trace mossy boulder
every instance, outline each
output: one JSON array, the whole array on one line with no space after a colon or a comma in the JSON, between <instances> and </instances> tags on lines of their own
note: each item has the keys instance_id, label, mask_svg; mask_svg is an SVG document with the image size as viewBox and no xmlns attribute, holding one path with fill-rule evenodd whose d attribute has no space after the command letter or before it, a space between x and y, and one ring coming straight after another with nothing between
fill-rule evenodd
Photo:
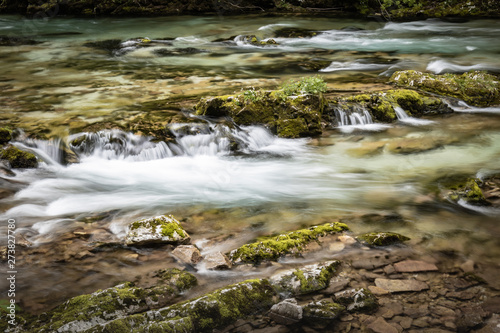
<instances>
[{"instance_id":1,"label":"mossy boulder","mask_svg":"<svg viewBox=\"0 0 500 333\"><path fill-rule=\"evenodd\" d=\"M128 227L128 232L125 241L126 245L132 246L136 246L156 244L184 244L190 242L190 237L177 220L172 216L163 215L145 219L131 223Z\"/></svg>"},{"instance_id":2,"label":"mossy boulder","mask_svg":"<svg viewBox=\"0 0 500 333\"><path fill-rule=\"evenodd\" d=\"M162 278L158 284L153 287L145 289L137 287L132 283L128 282L106 289L97 291L91 294L74 297L52 310L41 315L25 329L29 332L73 332L94 331L94 327L121 318L135 318L134 314L163 306L172 301L176 296L196 285L197 281L192 274L176 269L169 269L159 273Z\"/></svg>"},{"instance_id":3,"label":"mossy boulder","mask_svg":"<svg viewBox=\"0 0 500 333\"><path fill-rule=\"evenodd\" d=\"M469 204L473 205L482 206L488 206L492 204L488 201L487 201L479 185L482 184L482 180L470 178L464 183L457 184L451 188L453 190L449 193L448 198L456 202L460 200L463 200Z\"/></svg>"},{"instance_id":4,"label":"mossy boulder","mask_svg":"<svg viewBox=\"0 0 500 333\"><path fill-rule=\"evenodd\" d=\"M340 265L340 261L331 261L305 266L301 268L293 269L278 273L270 278L271 283L278 293L287 297L294 295L306 294L327 288L330 280L335 274Z\"/></svg>"},{"instance_id":5,"label":"mossy boulder","mask_svg":"<svg viewBox=\"0 0 500 333\"><path fill-rule=\"evenodd\" d=\"M281 234L277 236L260 238L257 242L246 244L230 252L229 257L232 262L236 264L241 263L257 263L264 260L268 260L275 261L286 255L291 255L298 256L307 248L307 244L314 242L319 242L320 237L334 234L350 230L346 224L337 222L333 222L294 231L287 233Z\"/></svg>"},{"instance_id":6,"label":"mossy boulder","mask_svg":"<svg viewBox=\"0 0 500 333\"><path fill-rule=\"evenodd\" d=\"M345 306L338 303L333 302L329 300L322 300L318 301L312 302L307 305L303 307L303 316L304 320L308 325L312 325L314 327L322 328L329 325L345 312Z\"/></svg>"},{"instance_id":7,"label":"mossy boulder","mask_svg":"<svg viewBox=\"0 0 500 333\"><path fill-rule=\"evenodd\" d=\"M411 116L421 116L425 114L437 114L454 112L449 107L438 98L425 95L416 91L407 89L396 89L368 94L361 94L345 97L334 98L330 104L330 108L324 113L332 117L336 116L335 110L341 110L345 113L358 112L360 108L367 110L375 121L389 123L397 120L397 116L394 107L399 106Z\"/></svg>"},{"instance_id":8,"label":"mossy boulder","mask_svg":"<svg viewBox=\"0 0 500 333\"><path fill-rule=\"evenodd\" d=\"M449 74L437 75L411 70L401 71L395 72L389 80L399 86L410 87L416 88L441 95L455 97L463 100L467 103L478 106L486 106L500 104L500 82L497 77L480 71L469 72L462 74Z\"/></svg>"},{"instance_id":9,"label":"mossy boulder","mask_svg":"<svg viewBox=\"0 0 500 333\"><path fill-rule=\"evenodd\" d=\"M224 96L203 98L200 101L195 107L197 114L214 117L222 117L231 116L237 125L263 125L279 136L289 138L316 136L322 134L321 120L326 101L321 94L306 94L290 95L282 94L280 90L277 91L249 90L240 94Z\"/></svg>"},{"instance_id":10,"label":"mossy boulder","mask_svg":"<svg viewBox=\"0 0 500 333\"><path fill-rule=\"evenodd\" d=\"M12 132L10 129L6 128L0 128L0 144L4 144L9 142L12 138Z\"/></svg>"},{"instance_id":11,"label":"mossy boulder","mask_svg":"<svg viewBox=\"0 0 500 333\"><path fill-rule=\"evenodd\" d=\"M5 149L0 152L0 159L7 160L12 168L34 168L38 167L38 161L35 155L31 153L23 151L14 146L10 145Z\"/></svg>"},{"instance_id":12,"label":"mossy boulder","mask_svg":"<svg viewBox=\"0 0 500 333\"><path fill-rule=\"evenodd\" d=\"M147 331L152 332L210 332L219 327L223 327L232 323L238 319L254 314L268 311L274 303L273 299L276 294L268 280L262 279L255 279L241 282L222 288L194 299L157 310L149 311L142 314L119 319L105 324L88 332L143 332Z\"/></svg>"},{"instance_id":13,"label":"mossy boulder","mask_svg":"<svg viewBox=\"0 0 500 333\"><path fill-rule=\"evenodd\" d=\"M378 307L378 303L377 299L372 292L365 288L359 289L352 289L341 292L335 294L335 300L339 303L345 306L346 310L350 312L371 312L375 311Z\"/></svg>"},{"instance_id":14,"label":"mossy boulder","mask_svg":"<svg viewBox=\"0 0 500 333\"><path fill-rule=\"evenodd\" d=\"M408 237L404 236L397 233L385 232L375 232L373 233L367 233L356 237L357 240L363 244L370 246L388 246L401 243L411 239Z\"/></svg>"}]
</instances>

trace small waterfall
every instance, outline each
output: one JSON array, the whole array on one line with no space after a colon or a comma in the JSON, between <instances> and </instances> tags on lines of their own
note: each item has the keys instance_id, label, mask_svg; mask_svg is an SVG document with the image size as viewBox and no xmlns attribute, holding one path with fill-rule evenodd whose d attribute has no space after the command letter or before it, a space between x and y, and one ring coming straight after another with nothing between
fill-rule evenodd
<instances>
[{"instance_id":1,"label":"small waterfall","mask_svg":"<svg viewBox=\"0 0 500 333\"><path fill-rule=\"evenodd\" d=\"M398 106L393 106L394 110L399 121L404 121L410 118L402 108Z\"/></svg>"},{"instance_id":2,"label":"small waterfall","mask_svg":"<svg viewBox=\"0 0 500 333\"><path fill-rule=\"evenodd\" d=\"M340 127L345 126L349 126L364 125L373 124L373 121L371 115L366 108L359 106L355 106L353 109L341 108L340 107L335 109L335 113L337 118L338 126Z\"/></svg>"},{"instance_id":3,"label":"small waterfall","mask_svg":"<svg viewBox=\"0 0 500 333\"><path fill-rule=\"evenodd\" d=\"M393 106L394 110L399 121L403 122L407 124L419 126L432 124L435 122L433 121L424 119L420 119L411 117L399 106Z\"/></svg>"}]
</instances>

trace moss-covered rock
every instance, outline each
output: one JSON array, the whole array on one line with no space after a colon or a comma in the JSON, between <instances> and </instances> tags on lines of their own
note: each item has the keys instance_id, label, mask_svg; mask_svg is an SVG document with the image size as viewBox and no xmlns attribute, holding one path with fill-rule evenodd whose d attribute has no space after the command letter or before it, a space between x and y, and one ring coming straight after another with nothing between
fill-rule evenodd
<instances>
[{"instance_id":1,"label":"moss-covered rock","mask_svg":"<svg viewBox=\"0 0 500 333\"><path fill-rule=\"evenodd\" d=\"M384 232L376 232L372 233L367 233L356 237L357 240L363 244L370 246L387 246L396 244L401 243L405 241L410 240L410 238L396 233Z\"/></svg>"},{"instance_id":2,"label":"moss-covered rock","mask_svg":"<svg viewBox=\"0 0 500 333\"><path fill-rule=\"evenodd\" d=\"M177 220L172 216L161 215L131 223L128 227L128 232L125 241L126 245L131 245L136 246L161 243L168 244L182 244L190 242L190 237Z\"/></svg>"},{"instance_id":3,"label":"moss-covered rock","mask_svg":"<svg viewBox=\"0 0 500 333\"><path fill-rule=\"evenodd\" d=\"M335 300L339 303L345 306L347 311L352 312L357 312L361 311L366 312L371 312L375 311L378 307L378 302L376 297L369 290L365 288L355 289L348 290L341 292L335 294Z\"/></svg>"},{"instance_id":4,"label":"moss-covered rock","mask_svg":"<svg viewBox=\"0 0 500 333\"><path fill-rule=\"evenodd\" d=\"M295 269L282 272L275 275L270 278L271 283L278 293L286 296L306 294L323 289L327 287L331 278L335 275L340 264L340 262L335 260L317 264L310 265Z\"/></svg>"},{"instance_id":5,"label":"moss-covered rock","mask_svg":"<svg viewBox=\"0 0 500 333\"><path fill-rule=\"evenodd\" d=\"M456 202L460 200L463 200L468 203L473 205L484 206L488 206L492 204L488 201L487 201L479 185L483 183L478 179L469 178L465 183L461 183L454 185L451 189L453 190L448 194L448 198Z\"/></svg>"},{"instance_id":6,"label":"moss-covered rock","mask_svg":"<svg viewBox=\"0 0 500 333\"><path fill-rule=\"evenodd\" d=\"M9 142L12 138L12 132L10 129L6 128L0 128L0 144L4 144Z\"/></svg>"},{"instance_id":7,"label":"moss-covered rock","mask_svg":"<svg viewBox=\"0 0 500 333\"><path fill-rule=\"evenodd\" d=\"M321 328L331 324L335 320L343 313L345 312L345 306L328 300L319 300L321 301L312 302L307 305L303 307L303 316L304 320L308 325L312 325L314 327L319 327Z\"/></svg>"},{"instance_id":8,"label":"moss-covered rock","mask_svg":"<svg viewBox=\"0 0 500 333\"><path fill-rule=\"evenodd\" d=\"M272 91L267 91L250 89L235 95L202 98L195 107L197 114L214 117L231 116L237 125L264 125L276 134L282 137L292 138L318 135L322 133L321 120L322 114L326 104L326 100L321 93L325 88L321 79L310 78L298 81L294 86L295 90L289 90L290 84L286 84L280 89Z\"/></svg>"},{"instance_id":9,"label":"moss-covered rock","mask_svg":"<svg viewBox=\"0 0 500 333\"><path fill-rule=\"evenodd\" d=\"M257 263L264 260L276 260L285 255L298 255L307 248L307 244L314 242L319 242L320 237L334 234L349 230L348 225L338 222L334 222L295 231L271 237L264 237L253 243L243 245L239 248L234 250L229 253L229 257L233 263Z\"/></svg>"},{"instance_id":10,"label":"moss-covered rock","mask_svg":"<svg viewBox=\"0 0 500 333\"><path fill-rule=\"evenodd\" d=\"M7 160L12 168L34 168L38 167L38 161L35 155L31 153L23 151L11 145L10 145L5 149L0 152L0 159Z\"/></svg>"},{"instance_id":11,"label":"moss-covered rock","mask_svg":"<svg viewBox=\"0 0 500 333\"><path fill-rule=\"evenodd\" d=\"M254 279L245 281L222 288L194 299L157 310L149 311L139 315L118 319L95 328L92 332L143 332L147 330L151 332L209 332L216 328L225 326L239 319L254 314L268 311L274 303L273 299L276 294L268 280L262 279Z\"/></svg>"},{"instance_id":12,"label":"moss-covered rock","mask_svg":"<svg viewBox=\"0 0 500 333\"><path fill-rule=\"evenodd\" d=\"M41 315L25 328L25 332L77 332L88 331L95 332L95 326L103 325L118 318L140 319L140 316L134 316L134 314L161 307L171 302L174 298L197 284L197 280L192 274L176 269L160 270L157 275L160 279L158 284L150 288L145 289L137 287L132 283L128 282L106 289L97 291L91 294L83 295L72 298L54 309Z\"/></svg>"},{"instance_id":13,"label":"moss-covered rock","mask_svg":"<svg viewBox=\"0 0 500 333\"><path fill-rule=\"evenodd\" d=\"M438 98L424 95L414 90L402 89L396 89L368 94L361 94L345 97L338 97L333 99L329 109L324 113L332 118L336 116L335 110L340 110L347 114L354 112L359 112L360 108L367 110L375 121L389 123L398 119L394 107L398 106L402 108L411 116L420 116L426 114L431 114L448 113L453 112L449 107Z\"/></svg>"},{"instance_id":14,"label":"moss-covered rock","mask_svg":"<svg viewBox=\"0 0 500 333\"><path fill-rule=\"evenodd\" d=\"M486 106L500 104L500 82L497 77L480 71L468 72L460 75L456 74L451 74L437 75L411 70L395 72L391 77L391 81L400 86L417 88L437 94L459 98L472 105L481 106Z\"/></svg>"}]
</instances>

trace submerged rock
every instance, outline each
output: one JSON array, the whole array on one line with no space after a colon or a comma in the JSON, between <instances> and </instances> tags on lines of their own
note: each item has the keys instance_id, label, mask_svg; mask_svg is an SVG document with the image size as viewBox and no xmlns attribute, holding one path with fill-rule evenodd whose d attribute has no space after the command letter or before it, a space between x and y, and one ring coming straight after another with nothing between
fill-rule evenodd
<instances>
[{"instance_id":1,"label":"submerged rock","mask_svg":"<svg viewBox=\"0 0 500 333\"><path fill-rule=\"evenodd\" d=\"M271 283L276 290L281 294L288 295L297 295L306 294L327 288L330 280L335 274L341 262L335 260L317 264L309 265L303 267L282 272L275 275L270 278Z\"/></svg>"},{"instance_id":2,"label":"submerged rock","mask_svg":"<svg viewBox=\"0 0 500 333\"><path fill-rule=\"evenodd\" d=\"M319 34L321 32L314 30L301 28L293 27L284 27L275 31L275 33L274 33L276 37L285 38L308 38L313 37Z\"/></svg>"},{"instance_id":3,"label":"submerged rock","mask_svg":"<svg viewBox=\"0 0 500 333\"><path fill-rule=\"evenodd\" d=\"M437 75L411 70L401 71L396 72L392 75L390 80L400 86L412 87L438 94L448 96L459 98L472 105L481 106L495 105L500 103L500 82L497 77L486 73L477 71L464 73L460 75L456 74L451 74Z\"/></svg>"},{"instance_id":4,"label":"submerged rock","mask_svg":"<svg viewBox=\"0 0 500 333\"><path fill-rule=\"evenodd\" d=\"M387 246L397 244L411 239L407 237L396 233L379 232L381 233L368 233L355 237L358 241L366 245L373 246Z\"/></svg>"},{"instance_id":5,"label":"submerged rock","mask_svg":"<svg viewBox=\"0 0 500 333\"><path fill-rule=\"evenodd\" d=\"M298 255L306 249L308 244L312 242L318 242L320 237L334 234L349 230L348 226L344 223L334 222L295 231L272 237L265 237L254 243L246 244L237 249L233 250L229 253L230 260L234 263L253 263L265 260L276 260L285 255Z\"/></svg>"},{"instance_id":6,"label":"submerged rock","mask_svg":"<svg viewBox=\"0 0 500 333\"><path fill-rule=\"evenodd\" d=\"M429 286L424 282L412 279L396 280L391 279L377 278L375 281L375 285L378 287L388 291L392 293L401 292L420 291L424 290L429 289Z\"/></svg>"},{"instance_id":7,"label":"submerged rock","mask_svg":"<svg viewBox=\"0 0 500 333\"><path fill-rule=\"evenodd\" d=\"M29 45L33 45L40 44L41 42L27 38L21 37L10 36L0 35L0 46L12 46Z\"/></svg>"},{"instance_id":8,"label":"submerged rock","mask_svg":"<svg viewBox=\"0 0 500 333\"><path fill-rule=\"evenodd\" d=\"M299 305L298 305L296 300L292 298L293 299L286 299L279 303L272 306L269 315L274 321L280 324L286 325L290 325L294 324L298 322L302 319L303 315L303 308Z\"/></svg>"},{"instance_id":9,"label":"submerged rock","mask_svg":"<svg viewBox=\"0 0 500 333\"><path fill-rule=\"evenodd\" d=\"M196 285L196 278L189 273L174 269L163 271L165 279L155 287L145 289L136 287L130 282L124 283L111 288L97 291L91 294L74 297L52 310L42 315L27 328L26 332L71 332L94 331L94 327L116 319L125 317L129 318L133 315L163 305L184 291Z\"/></svg>"},{"instance_id":10,"label":"submerged rock","mask_svg":"<svg viewBox=\"0 0 500 333\"><path fill-rule=\"evenodd\" d=\"M131 223L128 228L128 232L125 241L126 245L130 245L134 246L156 244L160 243L167 244L182 244L190 241L190 236L183 229L178 221L172 216L161 215Z\"/></svg>"},{"instance_id":11,"label":"submerged rock","mask_svg":"<svg viewBox=\"0 0 500 333\"><path fill-rule=\"evenodd\" d=\"M38 167L38 161L35 155L31 153L23 151L11 145L10 145L5 149L0 152L0 158L9 162L11 168L34 168Z\"/></svg>"}]
</instances>

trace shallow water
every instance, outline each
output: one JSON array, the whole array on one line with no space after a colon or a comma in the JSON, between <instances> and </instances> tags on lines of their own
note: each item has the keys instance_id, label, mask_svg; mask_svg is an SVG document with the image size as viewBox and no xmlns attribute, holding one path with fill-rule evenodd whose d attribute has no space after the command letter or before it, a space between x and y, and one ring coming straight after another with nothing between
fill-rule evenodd
<instances>
[{"instance_id":1,"label":"shallow water","mask_svg":"<svg viewBox=\"0 0 500 333\"><path fill-rule=\"evenodd\" d=\"M191 101L185 105L177 101L160 109L175 112L193 105L200 95L231 92L250 87L273 87L289 78L320 73L333 91L383 87L386 78L395 70L408 68L442 73L480 68L499 73L500 36L497 21L485 20L457 23L430 20L422 22L396 23L319 18L189 17L134 19L56 19L45 22L26 21L13 17L0 17L0 34L31 38L44 43L0 48L1 121L54 141L21 139L15 145L35 152L46 161L36 170L19 171L7 184L16 193L1 199L1 219L15 218L20 232L43 250L40 261L20 268L22 304L37 312L69 297L176 264L172 258L153 249L139 250L121 249L78 261L50 259L50 246L86 246L84 241L65 239L71 231L102 232L115 241L123 238L128 222L162 213L173 213L204 251L230 250L257 236L340 219L347 222L355 233L374 231L394 231L408 235L422 252L456 250L462 258L493 265L500 255L498 210L478 211L446 201L439 192L442 179L458 175L481 176L500 171L500 115L497 108L478 109L459 103L455 114L424 119L404 117L394 124L347 124L318 139L278 139L261 127L230 128L187 116L183 117L197 123L198 135L182 135L173 128L175 140L164 144L117 129L90 134L82 133L82 128L97 122L110 122L127 127L139 118L159 111L144 109L147 102L183 96ZM69 143L82 136L92 137L92 148L73 149L79 154L80 163L61 166L59 152L53 149L60 140ZM203 272L202 289L221 283L269 273L270 267L259 271ZM320 32L312 38L274 38L276 30L283 27L309 28ZM85 47L84 42L117 39L124 43L116 53ZM273 37L279 45L257 46L244 42L243 35L254 35L264 40ZM175 51L191 47L204 52L158 57L157 50ZM367 221L369 214L400 216L395 223L389 218ZM235 238L213 243L209 239L230 234ZM238 141L239 150L231 150L230 137ZM148 36L153 42L139 42Z\"/></svg>"}]
</instances>

